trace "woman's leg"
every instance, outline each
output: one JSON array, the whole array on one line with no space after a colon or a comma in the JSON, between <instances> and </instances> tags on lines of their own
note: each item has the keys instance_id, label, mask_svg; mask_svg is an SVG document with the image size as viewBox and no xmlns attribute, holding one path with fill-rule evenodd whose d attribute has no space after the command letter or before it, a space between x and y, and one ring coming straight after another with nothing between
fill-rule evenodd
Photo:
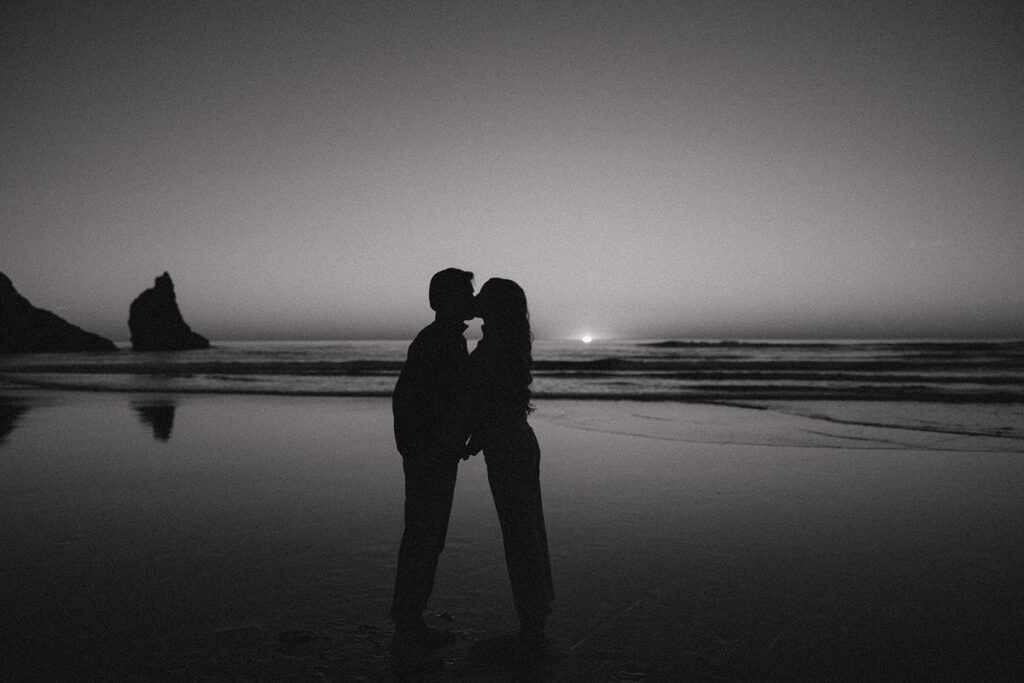
<instances>
[{"instance_id":1,"label":"woman's leg","mask_svg":"<svg viewBox=\"0 0 1024 683\"><path fill-rule=\"evenodd\" d=\"M517 449L499 448L485 454L488 470L488 479L502 531L507 565L518 615L524 630L540 631L543 627L544 617L551 612L550 604L553 598L553 587L539 480L539 448L532 432L528 427L522 438L514 440Z\"/></svg>"}]
</instances>

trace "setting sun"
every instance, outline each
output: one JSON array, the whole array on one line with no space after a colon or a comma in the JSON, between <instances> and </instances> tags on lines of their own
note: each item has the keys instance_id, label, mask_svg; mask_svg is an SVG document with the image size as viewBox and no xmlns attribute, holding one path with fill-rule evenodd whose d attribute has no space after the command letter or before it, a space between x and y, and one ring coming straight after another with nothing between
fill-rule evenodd
<instances>
[{"instance_id":1,"label":"setting sun","mask_svg":"<svg viewBox=\"0 0 1024 683\"><path fill-rule=\"evenodd\" d=\"M585 344L589 344L593 341L593 337L590 335L585 335L581 337L581 341Z\"/></svg>"}]
</instances>

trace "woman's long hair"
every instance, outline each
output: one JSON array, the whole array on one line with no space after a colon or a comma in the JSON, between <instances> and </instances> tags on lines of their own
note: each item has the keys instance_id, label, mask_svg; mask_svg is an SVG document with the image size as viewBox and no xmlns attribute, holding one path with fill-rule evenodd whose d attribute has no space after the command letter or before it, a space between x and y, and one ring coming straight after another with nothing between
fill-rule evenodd
<instances>
[{"instance_id":1,"label":"woman's long hair","mask_svg":"<svg viewBox=\"0 0 1024 683\"><path fill-rule=\"evenodd\" d=\"M493 332L510 355L512 387L516 399L520 400L525 414L532 412L535 408L530 402L531 393L529 387L532 382L532 345L533 337L530 326L530 318L525 294L522 288L512 280L491 277L481 288L481 294L485 289L492 309L487 322L489 330Z\"/></svg>"}]
</instances>

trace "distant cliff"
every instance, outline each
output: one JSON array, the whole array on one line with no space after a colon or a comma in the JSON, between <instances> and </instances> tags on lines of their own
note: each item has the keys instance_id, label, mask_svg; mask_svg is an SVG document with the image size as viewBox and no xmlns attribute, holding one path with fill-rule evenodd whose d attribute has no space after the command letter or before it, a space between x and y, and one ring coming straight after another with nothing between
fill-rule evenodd
<instances>
[{"instance_id":1,"label":"distant cliff","mask_svg":"<svg viewBox=\"0 0 1024 683\"><path fill-rule=\"evenodd\" d=\"M130 329L133 351L165 351L199 349L209 348L209 341L204 337L192 331L183 318L177 304L173 283L169 274L165 272L155 280L154 287L143 292L131 303L128 325Z\"/></svg>"},{"instance_id":2,"label":"distant cliff","mask_svg":"<svg viewBox=\"0 0 1024 683\"><path fill-rule=\"evenodd\" d=\"M115 351L116 347L112 341L95 334L84 331L51 312L35 307L15 289L10 279L0 272L0 353L81 352Z\"/></svg>"}]
</instances>

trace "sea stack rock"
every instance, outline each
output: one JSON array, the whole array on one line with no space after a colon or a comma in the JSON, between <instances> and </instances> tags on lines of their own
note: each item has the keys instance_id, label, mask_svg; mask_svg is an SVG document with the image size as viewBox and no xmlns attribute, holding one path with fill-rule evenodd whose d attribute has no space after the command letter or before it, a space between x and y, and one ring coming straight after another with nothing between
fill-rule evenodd
<instances>
[{"instance_id":1,"label":"sea stack rock","mask_svg":"<svg viewBox=\"0 0 1024 683\"><path fill-rule=\"evenodd\" d=\"M177 303L173 283L169 274L165 272L155 280L154 287L143 292L131 303L129 321L133 351L166 351L200 349L210 348L209 341L204 337L192 331L183 319Z\"/></svg>"},{"instance_id":2,"label":"sea stack rock","mask_svg":"<svg viewBox=\"0 0 1024 683\"><path fill-rule=\"evenodd\" d=\"M0 353L85 352L116 351L116 347L112 341L73 325L51 312L35 307L15 289L11 280L4 274L0 272Z\"/></svg>"}]
</instances>

